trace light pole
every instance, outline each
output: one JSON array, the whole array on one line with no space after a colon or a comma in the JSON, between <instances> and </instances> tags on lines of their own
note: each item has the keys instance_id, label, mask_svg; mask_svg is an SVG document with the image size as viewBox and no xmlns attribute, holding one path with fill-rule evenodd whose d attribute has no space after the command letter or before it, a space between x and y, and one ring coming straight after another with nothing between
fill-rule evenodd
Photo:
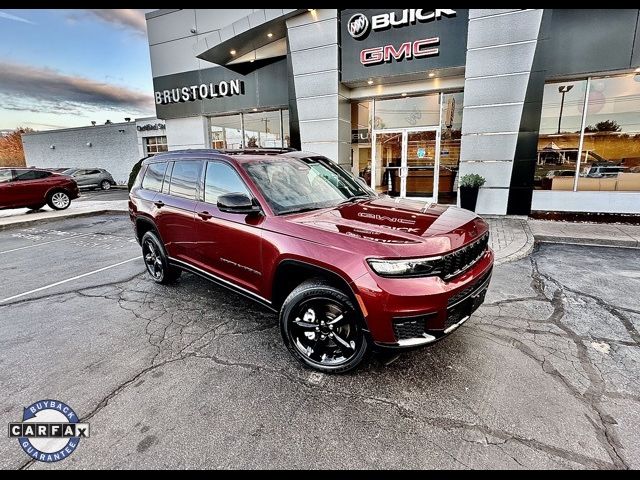
<instances>
[{"instance_id":1,"label":"light pole","mask_svg":"<svg viewBox=\"0 0 640 480\"><path fill-rule=\"evenodd\" d=\"M561 128L561 121L563 112L563 108L565 96L565 94L573 88L573 85L562 85L558 87L558 91L562 94L561 101L559 116L557 133L560 134Z\"/></svg>"}]
</instances>

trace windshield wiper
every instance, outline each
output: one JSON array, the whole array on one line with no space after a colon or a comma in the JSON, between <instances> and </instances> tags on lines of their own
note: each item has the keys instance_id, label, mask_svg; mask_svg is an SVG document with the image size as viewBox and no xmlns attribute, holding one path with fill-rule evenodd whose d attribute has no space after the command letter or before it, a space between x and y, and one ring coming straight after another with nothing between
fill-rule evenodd
<instances>
[{"instance_id":1,"label":"windshield wiper","mask_svg":"<svg viewBox=\"0 0 640 480\"><path fill-rule=\"evenodd\" d=\"M354 200L371 198L371 196L367 194L362 194L358 195L354 195L346 199L337 205L341 205L353 202Z\"/></svg>"},{"instance_id":2,"label":"windshield wiper","mask_svg":"<svg viewBox=\"0 0 640 480\"><path fill-rule=\"evenodd\" d=\"M301 213L320 209L323 208L327 208L325 207L303 207L305 208L293 209L286 210L279 212L278 216L279 215L294 213Z\"/></svg>"}]
</instances>

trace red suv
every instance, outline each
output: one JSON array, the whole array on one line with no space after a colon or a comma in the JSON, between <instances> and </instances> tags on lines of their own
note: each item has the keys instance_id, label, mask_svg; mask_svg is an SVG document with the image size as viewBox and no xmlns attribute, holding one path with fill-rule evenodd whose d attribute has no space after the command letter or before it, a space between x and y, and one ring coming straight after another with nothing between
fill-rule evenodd
<instances>
[{"instance_id":1,"label":"red suv","mask_svg":"<svg viewBox=\"0 0 640 480\"><path fill-rule=\"evenodd\" d=\"M52 209L61 210L68 208L72 200L79 197L79 191L76 182L70 177L46 170L31 168L0 168L0 209L27 208L37 210L48 204Z\"/></svg>"},{"instance_id":2,"label":"red suv","mask_svg":"<svg viewBox=\"0 0 640 480\"><path fill-rule=\"evenodd\" d=\"M202 276L261 303L278 313L281 332L288 350L305 365L324 372L344 372L355 368L372 347L405 349L434 343L462 325L482 302L492 274L493 254L488 245L488 225L473 212L454 207L380 196L336 164L323 157L301 152L189 150L160 154L145 160L130 194L129 211L149 275L158 283L171 283L185 270Z\"/></svg>"}]
</instances>

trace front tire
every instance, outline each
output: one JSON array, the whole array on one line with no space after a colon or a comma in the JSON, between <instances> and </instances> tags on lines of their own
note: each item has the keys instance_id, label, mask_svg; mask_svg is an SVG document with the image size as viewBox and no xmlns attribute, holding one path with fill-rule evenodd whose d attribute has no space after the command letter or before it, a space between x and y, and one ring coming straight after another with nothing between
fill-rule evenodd
<instances>
[{"instance_id":1,"label":"front tire","mask_svg":"<svg viewBox=\"0 0 640 480\"><path fill-rule=\"evenodd\" d=\"M109 190L111 187L111 183L107 180L105 180L101 182L100 187L103 190Z\"/></svg>"},{"instance_id":2,"label":"front tire","mask_svg":"<svg viewBox=\"0 0 640 480\"><path fill-rule=\"evenodd\" d=\"M163 284L170 284L176 282L182 271L169 265L167 256L162 243L154 232L148 231L143 236L141 240L142 251L143 257L147 271L150 276L156 283Z\"/></svg>"},{"instance_id":3,"label":"front tire","mask_svg":"<svg viewBox=\"0 0 640 480\"><path fill-rule=\"evenodd\" d=\"M49 207L55 210L63 210L69 207L71 200L68 194L64 191L59 190L53 192L49 195L47 199L47 203Z\"/></svg>"},{"instance_id":4,"label":"front tire","mask_svg":"<svg viewBox=\"0 0 640 480\"><path fill-rule=\"evenodd\" d=\"M310 280L302 283L291 292L283 304L280 313L280 325L282 337L290 353L305 366L326 373L344 373L354 369L362 362L369 350L366 336L363 329L363 321L360 313L350 298L342 291L320 280Z\"/></svg>"}]
</instances>

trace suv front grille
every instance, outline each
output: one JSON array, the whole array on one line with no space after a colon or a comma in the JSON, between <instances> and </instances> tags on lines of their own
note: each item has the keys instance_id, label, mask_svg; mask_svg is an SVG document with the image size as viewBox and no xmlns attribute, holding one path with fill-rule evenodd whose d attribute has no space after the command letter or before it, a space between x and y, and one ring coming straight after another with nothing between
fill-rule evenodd
<instances>
[{"instance_id":1,"label":"suv front grille","mask_svg":"<svg viewBox=\"0 0 640 480\"><path fill-rule=\"evenodd\" d=\"M488 246L489 233L487 232L479 239L451 253L444 255L441 260L441 278L447 280L463 272L472 266L484 253Z\"/></svg>"},{"instance_id":2,"label":"suv front grille","mask_svg":"<svg viewBox=\"0 0 640 480\"><path fill-rule=\"evenodd\" d=\"M467 297L472 294L475 289L486 281L491 275L493 269L491 269L483 275L478 279L462 290L458 292L448 299L448 307L449 307L455 304L459 301Z\"/></svg>"}]
</instances>

